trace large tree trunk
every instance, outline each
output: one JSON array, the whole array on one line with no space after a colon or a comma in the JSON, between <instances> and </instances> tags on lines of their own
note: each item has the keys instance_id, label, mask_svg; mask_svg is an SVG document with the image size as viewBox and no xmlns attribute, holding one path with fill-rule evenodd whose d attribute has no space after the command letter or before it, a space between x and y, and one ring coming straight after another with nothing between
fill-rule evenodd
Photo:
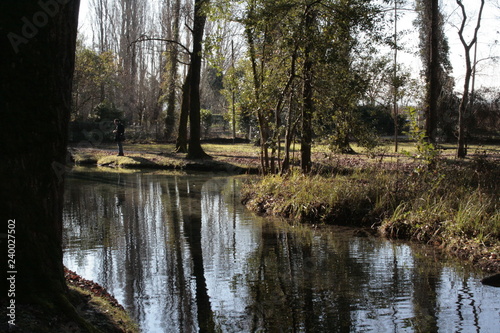
<instances>
[{"instance_id":1,"label":"large tree trunk","mask_svg":"<svg viewBox=\"0 0 500 333\"><path fill-rule=\"evenodd\" d=\"M428 64L426 78L427 82L426 103L425 111L426 117L425 125L427 137L430 142L435 142L436 137L437 119L438 100L441 89L439 77L440 66L439 51L439 7L438 0L431 0L428 4L429 8L424 9L429 11L431 28L429 33Z\"/></svg>"},{"instance_id":2,"label":"large tree trunk","mask_svg":"<svg viewBox=\"0 0 500 333\"><path fill-rule=\"evenodd\" d=\"M209 1L207 0L195 0L193 36L193 50L191 56L191 68L190 87L191 91L189 120L190 122L190 134L188 152L187 157L192 159L209 157L202 149L200 140L201 136L200 103L200 79L201 71L202 49L202 45L204 30L206 19L206 15L203 11L204 7Z\"/></svg>"},{"instance_id":3,"label":"large tree trunk","mask_svg":"<svg viewBox=\"0 0 500 333\"><path fill-rule=\"evenodd\" d=\"M1 127L0 134L2 163L0 175L3 189L1 201L4 230L8 220L15 221L15 235L15 257L7 268L6 249L2 250L5 260L1 260L1 270L15 276L15 296L17 301L48 299L56 301L66 292L62 258L62 225L63 167L65 162L68 126L69 121L79 1L75 0L62 5L55 1L45 8L34 1L2 1L0 7L0 25L2 29L0 64L2 74L0 78L0 109ZM6 296L6 289L2 288L2 297ZM3 286L7 279L1 278Z\"/></svg>"}]
</instances>

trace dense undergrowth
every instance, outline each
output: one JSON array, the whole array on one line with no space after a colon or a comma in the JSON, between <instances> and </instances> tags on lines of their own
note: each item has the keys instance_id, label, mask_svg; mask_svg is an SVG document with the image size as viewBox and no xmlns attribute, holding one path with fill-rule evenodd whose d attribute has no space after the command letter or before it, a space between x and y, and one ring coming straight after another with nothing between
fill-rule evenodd
<instances>
[{"instance_id":1,"label":"dense undergrowth","mask_svg":"<svg viewBox=\"0 0 500 333\"><path fill-rule=\"evenodd\" d=\"M348 225L371 227L386 237L416 240L438 246L465 259L470 260L489 270L500 270L500 263L497 258L500 248L500 209L499 189L500 169L497 163L480 156L470 161L459 161L448 159L443 159L430 166L415 165L402 167L381 168L377 165L341 171L336 170L305 176L296 171L284 176L271 175L249 183L244 186L241 199L249 208L262 214L275 215L296 219L303 222Z\"/></svg>"}]
</instances>

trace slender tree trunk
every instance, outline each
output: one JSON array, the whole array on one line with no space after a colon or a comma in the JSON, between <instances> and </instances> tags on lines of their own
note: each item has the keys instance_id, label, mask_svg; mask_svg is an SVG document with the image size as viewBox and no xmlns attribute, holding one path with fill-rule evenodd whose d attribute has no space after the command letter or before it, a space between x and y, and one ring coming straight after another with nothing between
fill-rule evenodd
<instances>
[{"instance_id":1,"label":"slender tree trunk","mask_svg":"<svg viewBox=\"0 0 500 333\"><path fill-rule=\"evenodd\" d=\"M282 174L288 172L290 168L290 149L292 144L294 140L297 124L299 123L300 119L298 116L294 121L293 116L293 98L294 94L290 92L289 110L288 114L285 135L285 148L284 157L282 165Z\"/></svg>"},{"instance_id":2,"label":"slender tree trunk","mask_svg":"<svg viewBox=\"0 0 500 333\"><path fill-rule=\"evenodd\" d=\"M313 76L312 72L313 64L311 57L312 47L310 39L305 46L304 57L305 58L303 72L304 70L303 98L302 121L301 152L301 168L303 173L309 173L311 170L311 154L312 132L313 96L313 91L312 82ZM306 13L305 26L306 33L310 30L314 22L314 14L309 7Z\"/></svg>"},{"instance_id":3,"label":"slender tree trunk","mask_svg":"<svg viewBox=\"0 0 500 333\"><path fill-rule=\"evenodd\" d=\"M397 8L398 2L394 0L394 51L393 74L393 90L394 88L393 97L393 110L394 132L395 152L398 152L398 108L397 104L398 98L398 91L399 85L397 81L397 69L398 41L397 36L398 28L397 23L398 19L397 14Z\"/></svg>"},{"instance_id":4,"label":"slender tree trunk","mask_svg":"<svg viewBox=\"0 0 500 333\"><path fill-rule=\"evenodd\" d=\"M467 18L465 8L461 0L455 0L461 9L462 13L462 22L458 33L465 52L466 71L464 81L464 88L461 102L459 108L458 141L457 158L463 158L467 155L466 138L466 122L468 117L467 113L469 108L469 89L472 72L472 66L471 62L470 51L477 41L477 36L480 25L483 10L485 1L481 0L480 10L478 15L476 27L475 28L473 37L470 43L466 42L463 34Z\"/></svg>"},{"instance_id":5,"label":"slender tree trunk","mask_svg":"<svg viewBox=\"0 0 500 333\"><path fill-rule=\"evenodd\" d=\"M165 139L170 140L173 135L175 124L175 112L177 95L178 63L178 54L179 54L177 46L170 43L167 49L169 50L167 63L168 69L168 80L167 87L168 91L166 116L165 119ZM179 42L179 36L180 8L180 0L176 0L174 4L173 13L173 21L171 24L171 34L168 38ZM164 24L170 24L169 22Z\"/></svg>"},{"instance_id":6,"label":"slender tree trunk","mask_svg":"<svg viewBox=\"0 0 500 333\"><path fill-rule=\"evenodd\" d=\"M291 65L290 74L287 83L283 89L278 100L276 107L275 121L276 125L276 137L278 149L278 162L281 162L280 158L281 142L281 134L280 130L281 126L281 122L280 115L282 112L286 97L290 95L290 104L288 110L287 117L287 121L285 133L285 155L283 159L283 165L278 165L279 169L281 166L281 173L286 172L289 167L289 152L291 133L292 113L291 100L292 100L290 91L293 83L296 77L296 69L297 55L298 47L296 47L292 55L291 61Z\"/></svg>"},{"instance_id":7,"label":"slender tree trunk","mask_svg":"<svg viewBox=\"0 0 500 333\"><path fill-rule=\"evenodd\" d=\"M182 88L182 99L180 115L178 133L176 143L176 152L181 153L187 153L188 151L187 147L188 141L188 134L187 128L189 115L190 105L190 87L191 78L190 80L191 72L191 67L190 67L186 76L185 81Z\"/></svg>"},{"instance_id":8,"label":"slender tree trunk","mask_svg":"<svg viewBox=\"0 0 500 333\"><path fill-rule=\"evenodd\" d=\"M461 101L459 106L458 131L458 141L457 158L463 158L467 155L466 140L466 128L465 124L466 120L466 114L468 109L469 101L469 93L470 75L471 71L469 67L466 70L466 74L463 93Z\"/></svg>"},{"instance_id":9,"label":"slender tree trunk","mask_svg":"<svg viewBox=\"0 0 500 333\"><path fill-rule=\"evenodd\" d=\"M261 85L257 68L255 45L251 27L246 27L246 37L249 49L250 60L252 68L253 79L254 89L254 96L255 104L257 105L256 112L259 127L260 141L260 158L262 173L265 174L269 173L270 166L269 163L268 148L268 144L269 132L268 125L265 119L264 110L258 106L260 103L260 93ZM250 16L254 15L254 13L250 12ZM253 7L249 10L252 11Z\"/></svg>"}]
</instances>

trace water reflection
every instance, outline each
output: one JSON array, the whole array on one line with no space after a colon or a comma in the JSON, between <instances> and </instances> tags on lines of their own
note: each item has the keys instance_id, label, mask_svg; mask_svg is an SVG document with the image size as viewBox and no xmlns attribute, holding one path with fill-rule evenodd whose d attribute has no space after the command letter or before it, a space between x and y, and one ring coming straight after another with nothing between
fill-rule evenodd
<instances>
[{"instance_id":1,"label":"water reflection","mask_svg":"<svg viewBox=\"0 0 500 333\"><path fill-rule=\"evenodd\" d=\"M64 215L65 263L68 268L103 285L139 320L143 332L194 332L198 331L247 332L263 331L268 332L375 332L496 331L500 323L499 290L491 287L483 287L473 274L443 263L434 256L404 244L389 242L370 237L356 237L344 229L336 228L311 229L255 218L238 203L236 178L202 176L106 173L81 170L71 174L68 180Z\"/></svg>"}]
</instances>

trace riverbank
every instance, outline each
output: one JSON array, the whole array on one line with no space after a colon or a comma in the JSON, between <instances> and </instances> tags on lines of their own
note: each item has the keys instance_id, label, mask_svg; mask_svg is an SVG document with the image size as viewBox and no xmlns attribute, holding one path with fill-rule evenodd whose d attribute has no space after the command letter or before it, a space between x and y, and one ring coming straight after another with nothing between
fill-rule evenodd
<instances>
[{"instance_id":1,"label":"riverbank","mask_svg":"<svg viewBox=\"0 0 500 333\"><path fill-rule=\"evenodd\" d=\"M70 162L79 165L86 165L132 169L153 169L172 170L225 172L235 174L257 174L260 167L255 145L240 143L235 146L228 144L204 144L204 148L211 158L196 160L186 159L186 154L173 152L175 148L173 144L127 144L124 146L125 156L117 156L116 151L113 145L101 145L97 147L92 147L70 146L68 150Z\"/></svg>"},{"instance_id":2,"label":"riverbank","mask_svg":"<svg viewBox=\"0 0 500 333\"><path fill-rule=\"evenodd\" d=\"M27 333L38 332L85 332L91 330L95 332L118 333L139 333L138 325L131 319L129 315L119 303L102 287L92 281L86 280L74 272L65 269L65 277L69 289L68 300L75 309L79 317L78 322L74 319L62 312L53 310L49 307L36 306L32 304L16 304L16 310L15 327L6 323L1 324L0 331L5 332ZM82 327L82 325L87 325L87 327ZM85 324L81 323L84 319Z\"/></svg>"},{"instance_id":3,"label":"riverbank","mask_svg":"<svg viewBox=\"0 0 500 333\"><path fill-rule=\"evenodd\" d=\"M335 168L323 167L323 172L306 177L298 172L284 176L269 176L251 181L244 186L242 193L242 202L250 209L260 214L278 216L313 224L331 224L363 227L388 238L409 240L432 245L440 249L445 253L459 258L489 272L500 272L500 209L499 189L500 170L497 159L489 159L479 156L469 160L442 159L430 170L421 167L417 162L379 166L360 162L354 167L337 163Z\"/></svg>"},{"instance_id":4,"label":"riverbank","mask_svg":"<svg viewBox=\"0 0 500 333\"><path fill-rule=\"evenodd\" d=\"M274 215L314 224L333 224L357 226L367 228L384 237L410 240L433 245L445 252L491 272L500 272L500 218L499 207L500 151L497 146L475 148L476 153L463 160L453 158L454 151L445 149L441 154L437 165L430 171L417 159L413 159L403 154L388 153L389 149L381 149L378 154L336 155L317 147L313 153L315 175L306 177L297 172L287 176L269 176L260 178L245 187L242 194L242 200L248 208L261 214ZM69 148L74 164L98 165L110 167L136 169L146 168L228 172L234 174L256 174L259 169L258 146L241 144L204 144L203 148L212 158L203 160L186 160L185 154L172 153L175 146L166 144L137 144L126 146L125 157L117 157L113 145L90 148L75 147ZM402 148L411 151L413 143Z\"/></svg>"}]
</instances>

